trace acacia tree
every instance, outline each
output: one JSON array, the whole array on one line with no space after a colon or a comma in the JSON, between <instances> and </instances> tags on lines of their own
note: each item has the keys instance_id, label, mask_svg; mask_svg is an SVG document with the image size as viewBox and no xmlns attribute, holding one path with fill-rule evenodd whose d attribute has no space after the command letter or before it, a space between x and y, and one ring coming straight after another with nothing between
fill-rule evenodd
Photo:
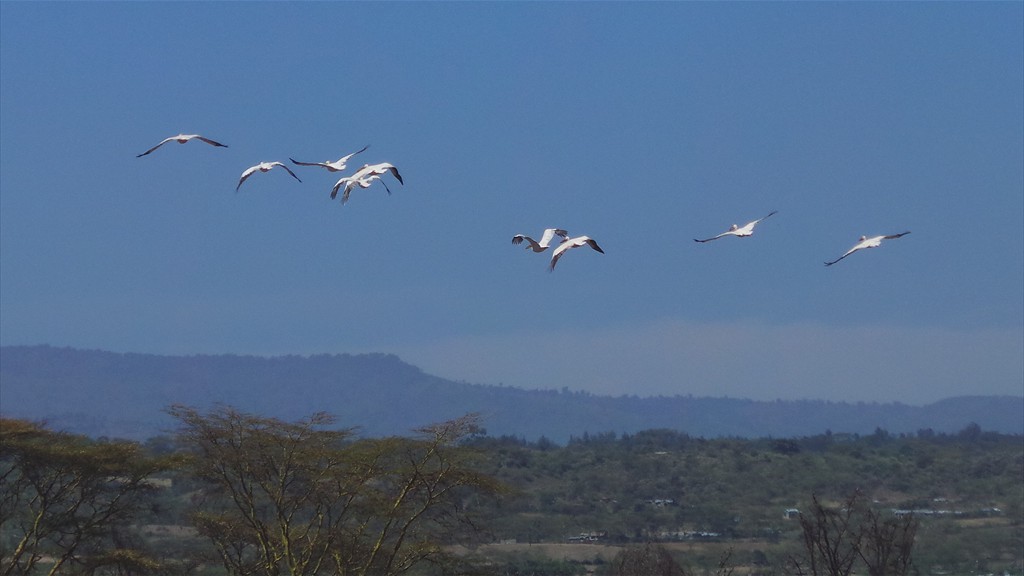
<instances>
[{"instance_id":1,"label":"acacia tree","mask_svg":"<svg viewBox=\"0 0 1024 576\"><path fill-rule=\"evenodd\" d=\"M168 411L184 424L178 436L182 446L191 451L185 465L207 487L192 518L197 529L214 543L226 568L233 574L317 574L335 545L339 520L326 487L337 486L346 458L342 443L350 432L319 429L333 422L326 414L316 414L307 420L291 423L246 414L224 407L205 415L191 408L176 405ZM346 493L338 491L339 500Z\"/></svg>"},{"instance_id":2,"label":"acacia tree","mask_svg":"<svg viewBox=\"0 0 1024 576\"><path fill-rule=\"evenodd\" d=\"M470 518L459 505L472 495L497 491L497 483L467 467L459 441L477 430L475 415L423 429L419 438L353 439L352 430L329 430L335 419L323 413L292 423L220 407L205 415L182 405L168 409L183 425L178 439L191 450L189 469L206 484L205 497L193 518L198 530L213 541L227 570L234 575L403 574L421 561L442 559L439 537Z\"/></svg>"},{"instance_id":3,"label":"acacia tree","mask_svg":"<svg viewBox=\"0 0 1024 576\"><path fill-rule=\"evenodd\" d=\"M911 555L919 522L911 513L900 516L885 517L876 510L868 509L862 524L862 542L858 550L858 554L866 566L870 576L905 576L913 570L913 564Z\"/></svg>"},{"instance_id":4,"label":"acacia tree","mask_svg":"<svg viewBox=\"0 0 1024 576\"><path fill-rule=\"evenodd\" d=\"M336 573L357 575L400 574L425 561L449 564L455 559L442 551L441 544L467 540L482 532L471 511L472 501L482 496L493 496L503 489L494 479L478 472L473 460L475 453L461 445L462 441L481 431L476 414L464 417L419 429L416 438L391 438L363 441L354 447L360 453L359 462L373 462L371 481L364 484L362 493L355 499L350 522L343 524L344 546L335 559Z\"/></svg>"},{"instance_id":5,"label":"acacia tree","mask_svg":"<svg viewBox=\"0 0 1024 576\"><path fill-rule=\"evenodd\" d=\"M157 563L142 551L131 546L123 534L154 487L147 480L152 474L170 468L170 460L146 457L138 444L131 442L98 442L82 436L49 431L42 425L23 420L0 418L0 535L0 575L27 574L40 569L49 574L64 573L73 570L85 574L124 571L142 573L158 569Z\"/></svg>"},{"instance_id":6,"label":"acacia tree","mask_svg":"<svg viewBox=\"0 0 1024 576\"><path fill-rule=\"evenodd\" d=\"M863 494L856 490L839 508L829 508L822 504L816 496L812 496L812 506L807 514L801 513L800 517L805 555L801 558L790 557L791 571L799 576L849 576L859 560L871 576L906 576L912 569L911 553L918 523L913 515L886 517L866 504Z\"/></svg>"},{"instance_id":7,"label":"acacia tree","mask_svg":"<svg viewBox=\"0 0 1024 576\"><path fill-rule=\"evenodd\" d=\"M803 542L806 555L802 562L799 558L791 558L791 563L798 575L825 576L849 576L858 557L858 550L861 536L855 515L858 511L858 493L853 493L840 508L828 508L819 501L816 495L812 495L812 505L809 513L801 513L799 518L802 530Z\"/></svg>"}]
</instances>

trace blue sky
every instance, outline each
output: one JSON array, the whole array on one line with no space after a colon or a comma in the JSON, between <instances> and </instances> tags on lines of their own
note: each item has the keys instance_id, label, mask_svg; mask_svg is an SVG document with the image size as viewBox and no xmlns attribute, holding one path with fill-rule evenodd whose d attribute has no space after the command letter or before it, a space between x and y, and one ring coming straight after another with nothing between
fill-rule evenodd
<instances>
[{"instance_id":1,"label":"blue sky","mask_svg":"<svg viewBox=\"0 0 1024 576\"><path fill-rule=\"evenodd\" d=\"M673 395L923 403L965 393L1024 395L1024 2L934 3L4 3L0 11L0 342L168 354L293 354L391 352L431 373L456 380L530 388L566 388L602 394ZM235 193L240 172L259 161L333 160L370 144L352 164L392 162L406 181L354 191L346 206L328 198L337 174L295 166L301 184L279 169L252 177ZM595 237L606 253L575 249L549 274L548 255L527 252L509 242L515 233L537 235L548 226ZM905 232L913 233L825 268L862 236ZM199 133L229 145L170 144L141 159L135 155L177 133ZM749 238L693 243L776 210Z\"/></svg>"}]
</instances>

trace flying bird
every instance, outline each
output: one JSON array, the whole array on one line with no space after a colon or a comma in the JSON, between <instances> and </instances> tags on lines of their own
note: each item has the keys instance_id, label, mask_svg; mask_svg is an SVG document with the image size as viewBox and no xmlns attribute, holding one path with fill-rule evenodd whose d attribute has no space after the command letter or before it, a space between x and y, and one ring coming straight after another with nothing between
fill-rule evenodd
<instances>
[{"instance_id":1,"label":"flying bird","mask_svg":"<svg viewBox=\"0 0 1024 576\"><path fill-rule=\"evenodd\" d=\"M300 182L302 181L285 164L275 161L273 162L262 162L245 170L242 174L238 184L236 187L236 192L239 190L241 185L252 175L258 171L266 173L276 166L284 168L290 175Z\"/></svg>"},{"instance_id":2,"label":"flying bird","mask_svg":"<svg viewBox=\"0 0 1024 576\"><path fill-rule=\"evenodd\" d=\"M347 162L354 156L366 150L369 146L367 145L358 151L347 155L334 162L329 161L321 162L302 162L289 158L294 164L304 166L318 166L326 168L330 172L337 172L345 170L347 166Z\"/></svg>"},{"instance_id":3,"label":"flying bird","mask_svg":"<svg viewBox=\"0 0 1024 576\"><path fill-rule=\"evenodd\" d=\"M367 175L382 175L390 173L399 181L399 183L404 185L404 182L396 167L392 164L385 162L381 163L375 164L364 164L353 176L365 177Z\"/></svg>"},{"instance_id":4,"label":"flying bird","mask_svg":"<svg viewBox=\"0 0 1024 576\"><path fill-rule=\"evenodd\" d=\"M391 192L386 183L382 179L380 174L371 174L364 177L358 177L354 175L342 178L335 184L331 194L331 199L335 198L339 189L344 185L342 196L342 204L347 203L351 190L357 186L364 189L369 188L373 181L380 180L390 196Z\"/></svg>"},{"instance_id":5,"label":"flying bird","mask_svg":"<svg viewBox=\"0 0 1024 576\"><path fill-rule=\"evenodd\" d=\"M577 236L579 237L569 238L563 241L553 252L549 267L549 271L553 271L557 262L568 250L586 245L603 254L604 252L595 241L587 236Z\"/></svg>"},{"instance_id":6,"label":"flying bird","mask_svg":"<svg viewBox=\"0 0 1024 576\"><path fill-rule=\"evenodd\" d=\"M343 204L347 202L351 190L356 186L363 188L368 188L374 180L380 180L385 187L390 196L391 192L382 178L384 174L391 173L400 183L404 185L403 179L395 166L389 163L386 162L372 165L366 164L350 176L339 179L333 187L331 195L332 199L336 198L339 189L344 188L342 199Z\"/></svg>"},{"instance_id":7,"label":"flying bird","mask_svg":"<svg viewBox=\"0 0 1024 576\"><path fill-rule=\"evenodd\" d=\"M825 266L830 266L836 263L850 255L862 249L873 248L880 247L882 240L893 239L897 239L911 232L907 231L902 233L890 235L883 235L871 237L861 236L858 243L837 259L829 262L825 262Z\"/></svg>"},{"instance_id":8,"label":"flying bird","mask_svg":"<svg viewBox=\"0 0 1024 576\"><path fill-rule=\"evenodd\" d=\"M568 239L568 234L566 230L554 228L545 229L540 242L538 242L528 236L520 234L513 236L512 243L517 245L522 243L524 240L528 242L526 249L532 249L535 253L539 253L543 252L550 247L550 243L556 235L560 236L563 242Z\"/></svg>"},{"instance_id":9,"label":"flying bird","mask_svg":"<svg viewBox=\"0 0 1024 576\"><path fill-rule=\"evenodd\" d=\"M742 227L740 227L734 224L727 231L712 237L704 239L694 239L695 242L703 243L718 239L725 236L748 237L752 235L756 225L763 220L775 214L778 211L772 211L771 213L759 219L749 222Z\"/></svg>"},{"instance_id":10,"label":"flying bird","mask_svg":"<svg viewBox=\"0 0 1024 576\"><path fill-rule=\"evenodd\" d=\"M165 139L155 146L141 154L137 155L138 158L149 154L163 145L169 142L174 141L183 144L193 139L197 139L217 147L228 147L225 145L197 134L188 135L184 134L180 134Z\"/></svg>"}]
</instances>

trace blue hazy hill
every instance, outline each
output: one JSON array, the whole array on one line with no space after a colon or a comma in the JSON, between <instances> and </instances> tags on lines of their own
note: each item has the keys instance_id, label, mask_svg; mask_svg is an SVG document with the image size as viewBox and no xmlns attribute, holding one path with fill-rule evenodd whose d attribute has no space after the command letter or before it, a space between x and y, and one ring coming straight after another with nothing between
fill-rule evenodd
<instances>
[{"instance_id":1,"label":"blue hazy hill","mask_svg":"<svg viewBox=\"0 0 1024 576\"><path fill-rule=\"evenodd\" d=\"M403 435L420 426L475 412L482 414L488 434L538 439L542 436L560 443L585 433L630 433L647 429L673 429L693 436L792 437L820 434L826 431L868 434L880 428L894 434L929 429L950 434L974 422L987 431L1024 435L1024 397L963 396L921 406L892 403L849 403L812 400L762 401L728 398L601 396L564 389L525 389L458 382L432 376L390 354L347 354L263 357L232 355L167 356L39 346L0 346L0 415L46 421L50 427L88 435L142 439L170 432L176 423L163 411L174 403L204 408L223 403L243 411L286 419L300 419L320 410L337 416L339 427L356 426L367 436Z\"/></svg>"}]
</instances>

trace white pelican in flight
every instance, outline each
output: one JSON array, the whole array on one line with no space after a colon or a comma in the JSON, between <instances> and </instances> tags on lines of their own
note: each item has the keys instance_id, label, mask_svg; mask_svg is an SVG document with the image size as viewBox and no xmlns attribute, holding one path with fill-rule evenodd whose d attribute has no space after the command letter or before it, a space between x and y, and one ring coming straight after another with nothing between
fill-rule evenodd
<instances>
[{"instance_id":1,"label":"white pelican in flight","mask_svg":"<svg viewBox=\"0 0 1024 576\"><path fill-rule=\"evenodd\" d=\"M554 228L545 229L540 242L538 242L528 236L520 234L513 236L512 243L517 245L522 243L524 240L528 242L526 249L531 249L537 253L543 252L550 247L550 243L556 235L560 236L563 242L568 239L568 234L566 230Z\"/></svg>"},{"instance_id":2,"label":"white pelican in flight","mask_svg":"<svg viewBox=\"0 0 1024 576\"><path fill-rule=\"evenodd\" d=\"M258 171L266 173L276 166L284 168L290 175L300 182L302 181L285 164L275 161L273 162L262 162L245 170L241 175L240 179L236 188L236 193L242 184L252 175Z\"/></svg>"},{"instance_id":3,"label":"white pelican in flight","mask_svg":"<svg viewBox=\"0 0 1024 576\"><path fill-rule=\"evenodd\" d=\"M830 266L836 263L857 251L863 249L880 247L882 240L899 238L911 232L907 231L902 233L890 235L883 235L871 237L861 236L859 242L837 259L829 262L825 262L825 266Z\"/></svg>"},{"instance_id":4,"label":"white pelican in flight","mask_svg":"<svg viewBox=\"0 0 1024 576\"><path fill-rule=\"evenodd\" d=\"M183 144L193 139L197 139L217 147L228 147L225 145L197 134L188 135L184 134L180 134L165 139L155 146L141 154L137 155L138 158L149 154L166 143L173 141Z\"/></svg>"},{"instance_id":5,"label":"white pelican in flight","mask_svg":"<svg viewBox=\"0 0 1024 576\"><path fill-rule=\"evenodd\" d=\"M711 241L725 236L748 237L752 235L755 227L759 222L775 214L778 211L772 211L771 213L759 219L749 222L742 227L733 224L730 229L722 233L707 239L694 239L694 241L702 243Z\"/></svg>"},{"instance_id":6,"label":"white pelican in flight","mask_svg":"<svg viewBox=\"0 0 1024 576\"><path fill-rule=\"evenodd\" d=\"M604 252L595 241L587 236L577 236L579 237L569 238L563 241L553 252L549 267L549 271L553 271L557 262L568 250L586 245L603 254Z\"/></svg>"},{"instance_id":7,"label":"white pelican in flight","mask_svg":"<svg viewBox=\"0 0 1024 576\"><path fill-rule=\"evenodd\" d=\"M332 190L331 197L333 199L337 196L338 190L344 186L342 201L343 204L347 202L351 189L357 185L362 188L368 188L374 180L380 180L385 187L390 196L391 192L380 176L390 172L400 183L404 185L403 180L396 167L389 163L385 162L372 165L366 164L350 176L339 179L334 186Z\"/></svg>"},{"instance_id":8,"label":"white pelican in flight","mask_svg":"<svg viewBox=\"0 0 1024 576\"><path fill-rule=\"evenodd\" d=\"M369 188L373 181L380 180L389 195L392 193L379 174L371 174L364 177L359 177L355 175L341 178L335 185L332 191L331 198L335 198L339 189L344 185L342 196L342 204L347 203L351 190L357 186L364 189Z\"/></svg>"},{"instance_id":9,"label":"white pelican in flight","mask_svg":"<svg viewBox=\"0 0 1024 576\"><path fill-rule=\"evenodd\" d=\"M318 166L326 168L330 172L337 172L345 170L347 166L347 162L354 156L366 150L369 146L368 145L357 151L347 155L334 162L329 161L321 162L302 162L289 158L294 164L304 166Z\"/></svg>"}]
</instances>

